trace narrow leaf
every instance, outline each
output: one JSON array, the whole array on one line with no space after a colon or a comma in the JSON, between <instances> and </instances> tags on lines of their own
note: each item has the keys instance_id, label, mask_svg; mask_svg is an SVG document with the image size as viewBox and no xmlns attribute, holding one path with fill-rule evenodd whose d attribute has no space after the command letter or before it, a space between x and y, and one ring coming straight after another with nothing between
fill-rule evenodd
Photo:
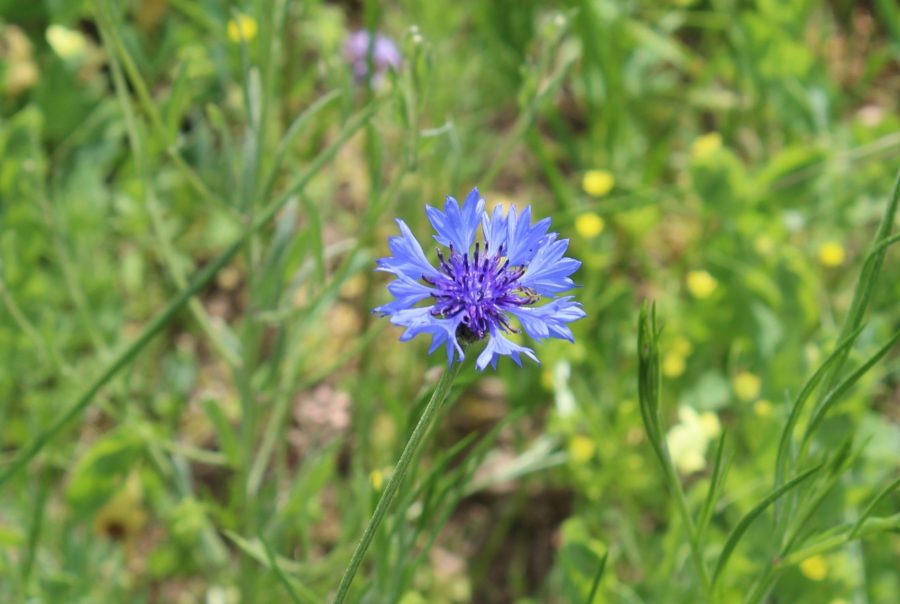
<instances>
[{"instance_id":1,"label":"narrow leaf","mask_svg":"<svg viewBox=\"0 0 900 604\"><path fill-rule=\"evenodd\" d=\"M803 437L803 446L807 443L809 439L824 419L825 415L836 402L873 366L900 340L900 330L891 339L862 365L847 377L824 398L821 404L814 412L808 424Z\"/></svg>"},{"instance_id":2,"label":"narrow leaf","mask_svg":"<svg viewBox=\"0 0 900 604\"><path fill-rule=\"evenodd\" d=\"M592 604L598 590L605 568L608 557L608 549L601 559L596 573L587 599L585 604Z\"/></svg>"},{"instance_id":3,"label":"narrow leaf","mask_svg":"<svg viewBox=\"0 0 900 604\"><path fill-rule=\"evenodd\" d=\"M743 517L728 537L720 555L712 576L712 585L715 586L716 582L727 564L733 551L744 534L754 520L765 511L767 507L787 492L817 472L823 466L819 465L794 478L775 490Z\"/></svg>"}]
</instances>

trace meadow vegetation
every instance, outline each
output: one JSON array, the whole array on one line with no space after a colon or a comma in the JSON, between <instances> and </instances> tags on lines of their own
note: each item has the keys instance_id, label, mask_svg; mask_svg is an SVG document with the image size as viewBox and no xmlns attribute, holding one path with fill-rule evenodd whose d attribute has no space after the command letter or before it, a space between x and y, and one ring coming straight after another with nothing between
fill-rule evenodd
<instances>
[{"instance_id":1,"label":"meadow vegetation","mask_svg":"<svg viewBox=\"0 0 900 604\"><path fill-rule=\"evenodd\" d=\"M900 306L897 212L900 160L900 9L891 0L591 0L462 2L277 0L0 0L0 602L316 603L333 601L356 546L437 383L448 391L350 585L346 601L373 603L763 602L889 604L900 601ZM402 330L371 311L389 301L387 276L374 270L402 218L436 261L424 207L464 196L477 185L489 208L532 205L536 218L548 216L582 266L573 276L586 317L571 323L575 342L510 337L535 349L540 361L476 371L477 342L451 385L443 350L429 357L427 340L398 341ZM347 43L359 30L381 33L378 44Z\"/></svg>"}]
</instances>

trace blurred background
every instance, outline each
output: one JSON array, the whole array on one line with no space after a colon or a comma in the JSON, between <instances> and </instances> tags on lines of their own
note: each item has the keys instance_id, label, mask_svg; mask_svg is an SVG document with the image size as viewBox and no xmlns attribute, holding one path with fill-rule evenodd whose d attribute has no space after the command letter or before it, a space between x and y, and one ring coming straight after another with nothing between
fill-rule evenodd
<instances>
[{"instance_id":1,"label":"blurred background","mask_svg":"<svg viewBox=\"0 0 900 604\"><path fill-rule=\"evenodd\" d=\"M892 0L605 0L454 2L444 1L0 0L0 489L0 602L327 602L445 360L369 311L388 299L385 276L372 270L402 216L426 247L431 234L423 209L478 186L488 205L533 205L536 216L549 216L583 266L575 277L587 316L573 325L576 341L536 344L541 363L476 373L469 358L450 405L354 584L354 602L699 602L686 533L643 427L637 395L637 311L644 300L656 301L659 320L662 417L668 448L691 511L704 507L719 437L725 430L729 468L703 542L710 569L737 522L771 490L778 445L793 399L836 343L900 164L900 8ZM898 494L888 492L869 513L890 521L858 540L802 549L856 519L900 470L900 385L896 350L863 375L832 410L812 442L812 459L853 450L795 519L792 545L768 509L743 534L720 581L720 602L900 602ZM898 252L890 248L848 367L860 365L900 328ZM603 555L608 561L595 591L594 580ZM197 290L188 305L167 306Z\"/></svg>"}]
</instances>

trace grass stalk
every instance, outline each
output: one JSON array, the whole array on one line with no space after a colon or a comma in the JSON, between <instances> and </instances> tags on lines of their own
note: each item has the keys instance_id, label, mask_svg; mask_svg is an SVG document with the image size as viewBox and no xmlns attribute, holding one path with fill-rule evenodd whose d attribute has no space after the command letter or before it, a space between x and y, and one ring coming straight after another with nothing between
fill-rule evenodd
<instances>
[{"instance_id":1,"label":"grass stalk","mask_svg":"<svg viewBox=\"0 0 900 604\"><path fill-rule=\"evenodd\" d=\"M375 510L360 540L342 577L333 604L340 604L346 600L353 579L361 564L370 545L390 506L397 494L408 470L411 460L416 457L422 445L423 439L430 429L433 419L445 404L455 379L459 373L463 363L457 362L448 369L443 371L432 396L423 411L409 439L403 449L392 474L380 497Z\"/></svg>"}]
</instances>

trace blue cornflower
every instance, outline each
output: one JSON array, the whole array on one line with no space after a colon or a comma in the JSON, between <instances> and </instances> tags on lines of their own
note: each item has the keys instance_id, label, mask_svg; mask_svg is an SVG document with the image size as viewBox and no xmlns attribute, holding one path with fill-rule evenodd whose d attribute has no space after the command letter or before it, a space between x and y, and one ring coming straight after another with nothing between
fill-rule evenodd
<instances>
[{"instance_id":1,"label":"blue cornflower","mask_svg":"<svg viewBox=\"0 0 900 604\"><path fill-rule=\"evenodd\" d=\"M392 256L378 260L378 270L391 273L397 278L387 287L396 300L373 310L378 314L390 317L392 323L406 328L400 339L406 341L422 333L432 335L431 354L443 343L451 365L458 354L460 362L465 358L463 344L488 338L487 343L475 365L482 371L489 363L495 368L500 355L508 355L521 367L520 353L538 362L533 350L510 341L502 334L520 331L511 323L515 319L528 335L537 340L552 337L573 341L572 332L566 324L585 316L582 306L570 296L556 297L560 293L575 287L570 275L579 268L581 262L564 256L569 242L548 231L551 222L548 217L531 225L531 207L519 213L514 205L505 216L499 205L490 216L476 187L461 205L448 195L443 212L426 205L426 213L436 232L434 238L445 250L437 249L438 267L429 263L421 246L405 223L397 218L401 235L388 239ZM476 233L480 225L484 240L476 243ZM427 299L431 303L426 306L417 305ZM545 304L537 305L544 298L550 299Z\"/></svg>"}]
</instances>

